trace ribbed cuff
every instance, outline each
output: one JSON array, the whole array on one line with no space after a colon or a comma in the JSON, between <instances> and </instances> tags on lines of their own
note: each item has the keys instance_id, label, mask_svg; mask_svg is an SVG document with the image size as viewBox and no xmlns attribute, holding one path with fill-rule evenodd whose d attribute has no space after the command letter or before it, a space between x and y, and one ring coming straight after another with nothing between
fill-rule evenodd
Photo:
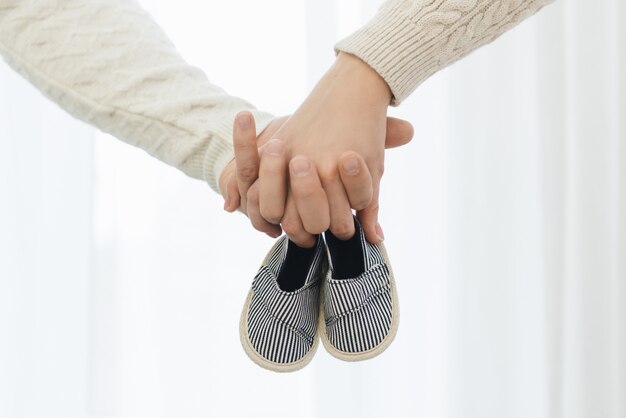
<instances>
[{"instance_id":1,"label":"ribbed cuff","mask_svg":"<svg viewBox=\"0 0 626 418\"><path fill-rule=\"evenodd\" d=\"M239 109L232 112L230 117L222 118L215 126L209 127L214 136L213 136L210 147L208 148L204 157L202 173L204 178L212 189L222 195L219 185L219 179L222 172L228 163L234 158L233 141L233 126L236 115L241 111L246 109ZM255 120L257 137L275 117L271 114L257 110L250 110Z\"/></svg>"},{"instance_id":2,"label":"ribbed cuff","mask_svg":"<svg viewBox=\"0 0 626 418\"><path fill-rule=\"evenodd\" d=\"M387 83L393 95L391 105L397 105L412 93L418 85L438 69L438 58L432 47L432 40L442 33L443 27L439 26L434 31L418 27L400 6L384 8L367 24L346 38L337 43L335 47L335 51L341 51L355 55L372 67Z\"/></svg>"},{"instance_id":3,"label":"ribbed cuff","mask_svg":"<svg viewBox=\"0 0 626 418\"><path fill-rule=\"evenodd\" d=\"M393 94L392 105L397 105L412 93L420 84L437 71L463 57L473 50L494 40L501 34L554 0L530 0L521 2L509 0L456 0L406 1L398 0L387 2L370 22L354 33L336 44L335 50L355 55L372 67L388 84Z\"/></svg>"}]
</instances>

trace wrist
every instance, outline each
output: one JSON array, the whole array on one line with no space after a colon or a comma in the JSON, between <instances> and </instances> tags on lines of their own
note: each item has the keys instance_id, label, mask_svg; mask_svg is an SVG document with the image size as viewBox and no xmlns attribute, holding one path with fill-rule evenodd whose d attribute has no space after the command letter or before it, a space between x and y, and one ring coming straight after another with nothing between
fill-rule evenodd
<instances>
[{"instance_id":1,"label":"wrist","mask_svg":"<svg viewBox=\"0 0 626 418\"><path fill-rule=\"evenodd\" d=\"M328 74L337 81L343 84L347 87L353 87L356 92L366 95L369 101L382 106L387 107L391 102L393 96L391 91L385 80L371 67L366 63L356 56L345 52L339 52L335 61Z\"/></svg>"}]
</instances>

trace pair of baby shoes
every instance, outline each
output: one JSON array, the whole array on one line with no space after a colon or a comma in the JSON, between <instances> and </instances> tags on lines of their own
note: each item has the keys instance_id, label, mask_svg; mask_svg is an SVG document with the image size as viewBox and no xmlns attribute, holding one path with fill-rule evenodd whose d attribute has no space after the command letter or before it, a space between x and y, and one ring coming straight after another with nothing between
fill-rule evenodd
<instances>
[{"instance_id":1,"label":"pair of baby shoes","mask_svg":"<svg viewBox=\"0 0 626 418\"><path fill-rule=\"evenodd\" d=\"M316 246L310 249L299 248L285 236L281 237L271 249L255 277L244 305L240 323L240 334L243 347L248 356L261 367L278 372L296 371L309 363L317 348L319 337L330 354L342 360L353 361L369 359L383 352L392 341L396 333L399 319L396 286L385 249L382 244L373 245L366 241L361 227L355 217L356 232L353 238L343 242L328 232L318 236Z\"/></svg>"}]
</instances>

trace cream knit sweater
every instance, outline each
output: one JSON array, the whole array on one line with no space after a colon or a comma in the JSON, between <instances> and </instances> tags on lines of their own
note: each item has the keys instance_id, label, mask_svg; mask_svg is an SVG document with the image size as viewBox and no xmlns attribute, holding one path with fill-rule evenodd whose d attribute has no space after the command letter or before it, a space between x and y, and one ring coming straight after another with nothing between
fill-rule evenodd
<instances>
[{"instance_id":1,"label":"cream knit sweater","mask_svg":"<svg viewBox=\"0 0 626 418\"><path fill-rule=\"evenodd\" d=\"M186 63L160 28L134 0L0 0L0 52L6 62L50 98L74 116L144 150L192 177L205 180L217 192L219 175L232 157L232 126L235 113L246 109L253 110L259 133L271 120L273 115L256 110L244 100L229 95L208 81L204 73ZM386 80L394 95L394 104L399 103L430 75L496 38L505 31L534 13L553 0L390 0L385 3L372 21L352 35L338 43L335 49L355 54L371 66Z\"/></svg>"}]
</instances>

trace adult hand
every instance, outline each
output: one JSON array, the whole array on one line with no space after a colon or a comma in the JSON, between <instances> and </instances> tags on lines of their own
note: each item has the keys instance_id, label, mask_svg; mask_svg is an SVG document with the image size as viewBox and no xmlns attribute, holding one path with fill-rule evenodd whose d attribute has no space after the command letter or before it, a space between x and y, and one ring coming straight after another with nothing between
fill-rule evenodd
<instances>
[{"instance_id":1,"label":"adult hand","mask_svg":"<svg viewBox=\"0 0 626 418\"><path fill-rule=\"evenodd\" d=\"M251 182L245 187L239 187L240 192L259 199L259 216L246 205L254 227L275 236L281 229L269 225L281 222L288 235L297 243L314 242L313 236L329 228L339 238L348 238L354 234L351 207L356 209L367 238L371 242L380 242L383 238L382 230L378 224L378 191L384 165L384 147L386 132L386 110L391 97L387 85L377 73L356 57L340 53L336 62L318 83L304 103L272 136L284 141L284 147L277 141L263 158L274 162L266 164L274 176L261 174L259 185L255 188ZM290 161L291 181L284 210L280 205L287 186L274 180L275 172L281 170L281 161ZM350 193L356 188L346 185L352 180L356 181L357 193ZM245 155L236 144L237 159ZM363 183L370 177L372 194L367 193L370 183ZM293 182L302 186L297 194ZM357 173L357 178L351 178L349 174L353 171ZM246 174L251 174L253 170L246 170Z\"/></svg>"},{"instance_id":2,"label":"adult hand","mask_svg":"<svg viewBox=\"0 0 626 418\"><path fill-rule=\"evenodd\" d=\"M238 208L250 217L255 228L273 237L279 236L282 232L280 226L270 223L260 215L261 213L258 176L260 167L260 152L264 154L263 162L273 160L272 164L263 164L264 177L271 181L264 183L274 196L286 187L287 181L287 174L286 167L288 162L284 153L283 144L279 141L269 145L278 145L278 149L271 152L278 155L271 155L263 147L284 124L288 117L281 117L272 121L256 139L254 120L249 112L241 112L237 117L234 126L234 140L237 157L226 166L220 177L220 188L225 199L224 208L232 212ZM406 144L412 139L413 129L409 122L393 118L387 118L385 148L392 148ZM344 186L349 196L353 196L367 194L367 188L371 189L371 180L358 175L351 177L344 182ZM265 195L264 202L275 203L281 211L286 203L284 198L272 199ZM298 244L302 246L307 246L308 232L297 236L290 237ZM358 154L348 152L340 159L340 163L353 156L361 161L361 165L366 166ZM249 194L253 196L254 204L249 204L246 199ZM297 179L297 184L308 181L306 177ZM295 205L292 199L287 204L291 209ZM266 175L272 172L272 167L276 168L272 174ZM263 209L266 214L269 210Z\"/></svg>"}]
</instances>

